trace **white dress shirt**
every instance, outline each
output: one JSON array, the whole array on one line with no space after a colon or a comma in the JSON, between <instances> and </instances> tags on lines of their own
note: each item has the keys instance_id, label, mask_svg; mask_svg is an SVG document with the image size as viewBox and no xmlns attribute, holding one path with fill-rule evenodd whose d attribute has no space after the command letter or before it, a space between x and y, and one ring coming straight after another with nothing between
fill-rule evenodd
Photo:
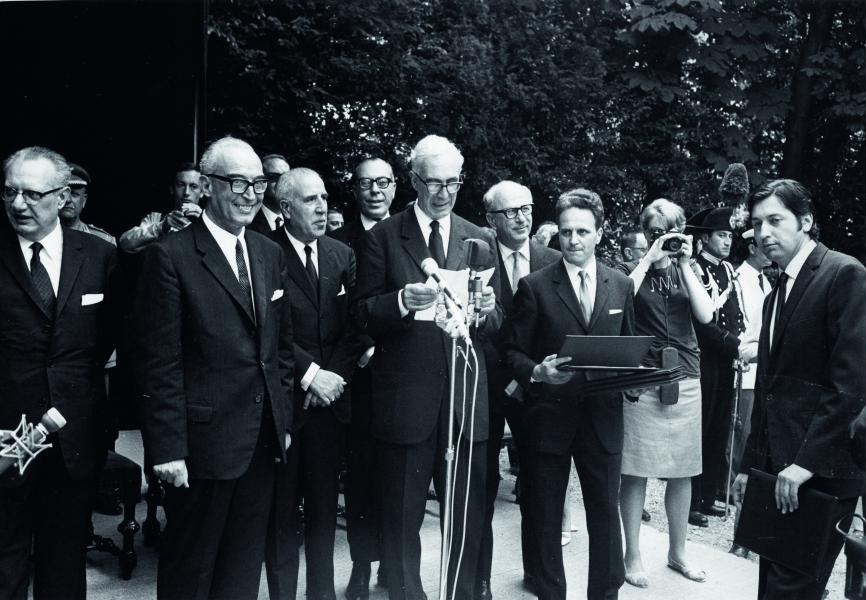
<instances>
[{"instance_id":1,"label":"white dress shirt","mask_svg":"<svg viewBox=\"0 0 866 600\"><path fill-rule=\"evenodd\" d=\"M40 262L45 268L48 274L55 296L58 294L63 248L63 237L62 228L58 220L54 229L39 241L43 248L40 252L39 257ZM18 238L28 272L33 254L31 247L34 241L25 239L19 235Z\"/></svg>"},{"instance_id":2,"label":"white dress shirt","mask_svg":"<svg viewBox=\"0 0 866 600\"><path fill-rule=\"evenodd\" d=\"M293 236L286 229L282 229L299 258L302 266L306 267L306 257L305 246L308 245L313 249L310 256L316 269L317 274L320 274L318 258L318 251L317 244L318 240L314 240L308 244L305 244ZM307 390L321 368L317 363L312 362L301 379L300 383L303 390Z\"/></svg>"},{"instance_id":3,"label":"white dress shirt","mask_svg":"<svg viewBox=\"0 0 866 600\"><path fill-rule=\"evenodd\" d=\"M746 328L744 332L740 334L740 354L746 349L752 354L757 354L757 348L762 322L763 304L766 296L771 292L772 286L764 275L747 262L743 262L736 270L738 276L736 281L740 291L741 307ZM748 390L754 389L757 367L753 361L742 375L742 388ZM761 288L759 276L763 279L763 291Z\"/></svg>"},{"instance_id":4,"label":"white dress shirt","mask_svg":"<svg viewBox=\"0 0 866 600\"><path fill-rule=\"evenodd\" d=\"M583 268L577 266L563 259L564 264L574 291L575 297L580 298L580 293L579 291L581 282L579 274L581 270L586 272L585 276L590 297L593 304L591 308L594 310L594 304L596 299L597 281L597 262L593 255Z\"/></svg>"},{"instance_id":5,"label":"white dress shirt","mask_svg":"<svg viewBox=\"0 0 866 600\"><path fill-rule=\"evenodd\" d=\"M809 255L816 248L817 244L814 240L810 239L803 244L803 245L796 255L792 259L784 270L788 277L786 284L786 288L783 290L786 301L797 277ZM769 332L771 345L773 339L775 324L775 319L776 307L773 306L770 314L771 318L770 328Z\"/></svg>"},{"instance_id":6,"label":"white dress shirt","mask_svg":"<svg viewBox=\"0 0 866 600\"><path fill-rule=\"evenodd\" d=\"M500 242L498 242L499 250L503 260L503 264L513 292L516 292L518 283L514 281L513 272L514 259L513 255L517 254L518 266L521 278L527 275L530 271L530 246L528 238L520 249L514 250L506 247Z\"/></svg>"},{"instance_id":7,"label":"white dress shirt","mask_svg":"<svg viewBox=\"0 0 866 600\"><path fill-rule=\"evenodd\" d=\"M281 214L273 211L263 204L261 206L261 212L265 217L268 223L270 230L272 231L276 230L276 220L278 217L284 220Z\"/></svg>"},{"instance_id":8,"label":"white dress shirt","mask_svg":"<svg viewBox=\"0 0 866 600\"><path fill-rule=\"evenodd\" d=\"M236 259L236 244L239 239L243 250L245 264L250 282L252 306L255 312L255 303L252 293L253 286L252 275L250 267L249 254L244 235L246 229L242 228L240 234L237 236L221 228L212 221L205 210L202 214L202 219L206 227L213 237L224 255L230 267L236 278L239 278L238 269Z\"/></svg>"}]
</instances>

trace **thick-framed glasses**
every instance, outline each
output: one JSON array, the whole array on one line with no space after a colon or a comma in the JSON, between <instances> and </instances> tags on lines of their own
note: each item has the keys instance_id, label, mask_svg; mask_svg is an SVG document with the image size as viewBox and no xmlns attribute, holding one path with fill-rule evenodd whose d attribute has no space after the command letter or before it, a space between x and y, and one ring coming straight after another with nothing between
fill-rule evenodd
<instances>
[{"instance_id":1,"label":"thick-framed glasses","mask_svg":"<svg viewBox=\"0 0 866 600\"><path fill-rule=\"evenodd\" d=\"M429 181L424 179L414 171L410 171L414 176L426 186L429 193L434 195L439 193L444 187L448 193L453 194L459 190L464 180L461 180L444 182L434 181Z\"/></svg>"},{"instance_id":2,"label":"thick-framed glasses","mask_svg":"<svg viewBox=\"0 0 866 600\"><path fill-rule=\"evenodd\" d=\"M241 195L245 194L248 188L251 186L256 194L264 194L268 184L268 179L258 179L251 181L241 178L231 178L215 174L205 174L207 176L230 184L231 191L236 194Z\"/></svg>"},{"instance_id":3,"label":"thick-framed glasses","mask_svg":"<svg viewBox=\"0 0 866 600\"><path fill-rule=\"evenodd\" d=\"M379 189L386 189L394 183L394 180L387 177L379 177L377 178L361 178L357 180L358 185L361 190L370 190L374 182Z\"/></svg>"},{"instance_id":4,"label":"thick-framed glasses","mask_svg":"<svg viewBox=\"0 0 866 600\"><path fill-rule=\"evenodd\" d=\"M487 212L490 214L502 214L509 220L515 219L519 211L519 213L526 217L532 214L533 208L533 204L527 204L519 207L497 210Z\"/></svg>"},{"instance_id":5,"label":"thick-framed glasses","mask_svg":"<svg viewBox=\"0 0 866 600\"><path fill-rule=\"evenodd\" d=\"M18 189L11 186L3 186L3 199L7 202L13 202L20 193L27 205L35 205L45 197L51 194L62 190L69 186L65 185L43 192L27 189Z\"/></svg>"}]
</instances>

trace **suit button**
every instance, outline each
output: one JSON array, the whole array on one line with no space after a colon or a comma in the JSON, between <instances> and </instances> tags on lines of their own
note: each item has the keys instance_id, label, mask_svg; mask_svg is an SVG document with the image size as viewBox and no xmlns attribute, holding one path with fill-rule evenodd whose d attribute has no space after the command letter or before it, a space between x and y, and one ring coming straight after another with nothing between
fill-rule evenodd
<instances>
[{"instance_id":1,"label":"suit button","mask_svg":"<svg viewBox=\"0 0 866 600\"><path fill-rule=\"evenodd\" d=\"M766 398L767 402L772 402L773 400L773 395L769 393L767 395L766 393Z\"/></svg>"},{"instance_id":2,"label":"suit button","mask_svg":"<svg viewBox=\"0 0 866 600\"><path fill-rule=\"evenodd\" d=\"M265 368L265 363L264 361L260 361L260 366L263 368Z\"/></svg>"},{"instance_id":3,"label":"suit button","mask_svg":"<svg viewBox=\"0 0 866 600\"><path fill-rule=\"evenodd\" d=\"M259 404L262 403L263 395L261 394L257 394L255 398L255 403Z\"/></svg>"}]
</instances>

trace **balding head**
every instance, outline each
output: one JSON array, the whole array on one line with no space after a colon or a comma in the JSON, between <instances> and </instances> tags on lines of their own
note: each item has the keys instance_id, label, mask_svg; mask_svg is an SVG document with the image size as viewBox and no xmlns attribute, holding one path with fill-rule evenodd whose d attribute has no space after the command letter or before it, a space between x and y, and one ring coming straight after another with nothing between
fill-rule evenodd
<instances>
[{"instance_id":1,"label":"balding head","mask_svg":"<svg viewBox=\"0 0 866 600\"><path fill-rule=\"evenodd\" d=\"M291 170L281 176L277 184L275 193L286 222L286 230L298 240L306 244L324 235L327 224L327 200L328 196L322 179L317 172L307 168L300 167Z\"/></svg>"}]
</instances>

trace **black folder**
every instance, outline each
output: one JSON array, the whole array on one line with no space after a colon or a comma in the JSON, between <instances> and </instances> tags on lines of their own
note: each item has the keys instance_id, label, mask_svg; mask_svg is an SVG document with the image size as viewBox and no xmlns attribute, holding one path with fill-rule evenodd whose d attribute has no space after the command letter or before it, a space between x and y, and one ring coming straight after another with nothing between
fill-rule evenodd
<instances>
[{"instance_id":1,"label":"black folder","mask_svg":"<svg viewBox=\"0 0 866 600\"><path fill-rule=\"evenodd\" d=\"M735 532L734 542L767 559L814 578L819 579L818 567L822 564L831 536L837 534L833 520L839 501L835 496L806 487L800 487L798 493L799 509L784 515L777 508L775 502L776 476L751 468L737 528Z\"/></svg>"},{"instance_id":2,"label":"black folder","mask_svg":"<svg viewBox=\"0 0 866 600\"><path fill-rule=\"evenodd\" d=\"M681 366L677 366L665 369L659 368L642 368L632 372L624 372L609 374L601 379L597 373L579 388L580 393L587 395L607 394L643 388L651 388L677 382L686 377Z\"/></svg>"},{"instance_id":3,"label":"black folder","mask_svg":"<svg viewBox=\"0 0 866 600\"><path fill-rule=\"evenodd\" d=\"M573 360L568 364L559 367L562 370L629 372L641 370L640 364L655 338L651 336L597 336L567 335L559 352L558 356L570 356Z\"/></svg>"}]
</instances>

